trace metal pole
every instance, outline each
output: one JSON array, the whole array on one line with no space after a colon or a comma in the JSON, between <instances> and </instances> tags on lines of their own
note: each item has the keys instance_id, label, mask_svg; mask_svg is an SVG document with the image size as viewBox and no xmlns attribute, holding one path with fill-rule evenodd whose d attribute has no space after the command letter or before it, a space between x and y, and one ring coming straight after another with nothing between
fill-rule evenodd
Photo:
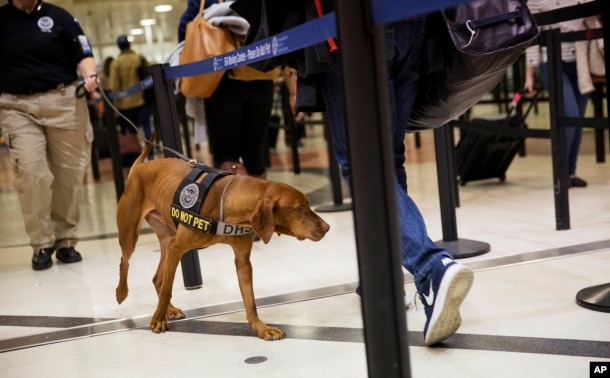
<instances>
[{"instance_id":1,"label":"metal pole","mask_svg":"<svg viewBox=\"0 0 610 378\"><path fill-rule=\"evenodd\" d=\"M607 57L610 52L610 4L606 1L598 0L601 7L602 23L607 26L603 28L604 50L604 56ZM606 114L607 120L610 119L610 101L608 101L608 76L610 72L610 59L605 59L605 70L606 74L605 76L606 98ZM608 139L610 142L610 125L608 125Z\"/></svg>"},{"instance_id":2,"label":"metal pole","mask_svg":"<svg viewBox=\"0 0 610 378\"><path fill-rule=\"evenodd\" d=\"M169 66L169 64L156 64L151 66L151 71L156 99L158 106L158 115L161 127L161 139L164 145L182 154L183 153L182 142L179 126L176 99L174 95L173 88L165 78L163 68ZM191 250L183 255L181 259L181 264L185 288L190 289L196 289L202 287L202 279L199 258L197 250ZM173 157L174 154L164 149L165 157Z\"/></svg>"},{"instance_id":3,"label":"metal pole","mask_svg":"<svg viewBox=\"0 0 610 378\"><path fill-rule=\"evenodd\" d=\"M491 248L488 243L465 239L458 238L456 213L456 208L459 202L459 194L456 181L455 164L455 151L453 139L453 127L447 124L434 130L439 194L443 240L434 242L440 247L447 249L455 259L461 258L474 257L489 252Z\"/></svg>"},{"instance_id":4,"label":"metal pole","mask_svg":"<svg viewBox=\"0 0 610 378\"><path fill-rule=\"evenodd\" d=\"M316 207L315 211L320 212L331 212L351 210L352 208L351 203L343 203L341 180L342 180L338 163L335 157L334 150L330 133L327 116L323 115L323 120L325 137L327 144L327 151L329 163L329 173L333 198L333 203L328 205L323 205Z\"/></svg>"},{"instance_id":5,"label":"metal pole","mask_svg":"<svg viewBox=\"0 0 610 378\"><path fill-rule=\"evenodd\" d=\"M122 159L118 140L118 136L114 111L110 106L106 105L103 119L105 129L106 128L110 151L115 187L117 202L123 194L125 186L122 163Z\"/></svg>"},{"instance_id":6,"label":"metal pole","mask_svg":"<svg viewBox=\"0 0 610 378\"><path fill-rule=\"evenodd\" d=\"M561 35L558 29L543 32L543 40L547 48L548 60L548 69L550 120L550 128L553 166L553 179L555 204L556 230L565 230L570 229L570 220L568 190L568 167L565 136L565 125L563 124L564 110L562 77L561 46Z\"/></svg>"},{"instance_id":7,"label":"metal pole","mask_svg":"<svg viewBox=\"0 0 610 378\"><path fill-rule=\"evenodd\" d=\"M342 90L344 100L350 163L355 169L351 169L355 229L360 278L363 295L363 318L369 378L403 378L411 376L403 293L403 276L400 263L400 244L394 174L392 165L386 163L392 161L392 150L388 84L385 70L383 32L382 27L372 27L367 0L334 0L339 41L339 62L343 79Z\"/></svg>"}]
</instances>

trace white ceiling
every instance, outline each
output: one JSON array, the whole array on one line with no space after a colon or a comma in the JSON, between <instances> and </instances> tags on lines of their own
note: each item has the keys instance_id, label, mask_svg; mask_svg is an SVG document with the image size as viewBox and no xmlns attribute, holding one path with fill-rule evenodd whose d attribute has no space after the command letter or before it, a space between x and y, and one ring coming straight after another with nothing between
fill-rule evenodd
<instances>
[{"instance_id":1,"label":"white ceiling","mask_svg":"<svg viewBox=\"0 0 610 378\"><path fill-rule=\"evenodd\" d=\"M147 41L146 35L135 36L134 44L149 45L152 49L150 39L154 45L158 45L161 40L173 47L177 42L177 28L180 17L186 8L187 0L43 0L60 6L68 11L79 20L80 24L91 41L94 48L106 51L116 47L116 37L121 34L128 34L131 29L143 27L138 23L142 19L153 18L157 23L151 27L152 37ZM165 13L155 13L154 6L163 4L173 5L172 11ZM0 0L0 5L6 4L7 0ZM162 50L168 50L165 45Z\"/></svg>"}]
</instances>

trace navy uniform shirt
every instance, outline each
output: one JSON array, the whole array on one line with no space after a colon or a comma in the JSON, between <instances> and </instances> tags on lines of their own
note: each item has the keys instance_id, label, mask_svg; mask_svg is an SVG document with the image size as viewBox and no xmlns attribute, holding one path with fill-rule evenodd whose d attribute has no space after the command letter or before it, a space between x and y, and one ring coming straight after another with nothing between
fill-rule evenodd
<instances>
[{"instance_id":1,"label":"navy uniform shirt","mask_svg":"<svg viewBox=\"0 0 610 378\"><path fill-rule=\"evenodd\" d=\"M29 94L43 92L56 88L61 84L72 83L78 79L76 66L83 58L92 56L91 48L77 20L62 8L39 1L31 15L18 9L10 2L0 8L0 93L4 92L14 94Z\"/></svg>"}]
</instances>

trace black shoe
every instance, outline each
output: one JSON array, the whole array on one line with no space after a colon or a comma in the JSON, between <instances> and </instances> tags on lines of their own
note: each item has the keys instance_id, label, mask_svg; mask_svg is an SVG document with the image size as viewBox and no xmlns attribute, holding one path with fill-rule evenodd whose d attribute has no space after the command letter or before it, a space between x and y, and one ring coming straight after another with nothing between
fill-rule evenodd
<instances>
[{"instance_id":1,"label":"black shoe","mask_svg":"<svg viewBox=\"0 0 610 378\"><path fill-rule=\"evenodd\" d=\"M64 263L71 263L78 262L82 260L82 257L80 253L73 248L75 247L65 247L58 250L57 250L56 254L56 258L60 261Z\"/></svg>"},{"instance_id":2,"label":"black shoe","mask_svg":"<svg viewBox=\"0 0 610 378\"><path fill-rule=\"evenodd\" d=\"M43 270L47 269L51 267L53 263L51 257L54 251L53 246L48 248L36 249L34 252L32 259L32 270Z\"/></svg>"},{"instance_id":3,"label":"black shoe","mask_svg":"<svg viewBox=\"0 0 610 378\"><path fill-rule=\"evenodd\" d=\"M574 176L570 178L569 179L568 186L571 187L587 187L587 182L581 178L577 177L578 176Z\"/></svg>"}]
</instances>

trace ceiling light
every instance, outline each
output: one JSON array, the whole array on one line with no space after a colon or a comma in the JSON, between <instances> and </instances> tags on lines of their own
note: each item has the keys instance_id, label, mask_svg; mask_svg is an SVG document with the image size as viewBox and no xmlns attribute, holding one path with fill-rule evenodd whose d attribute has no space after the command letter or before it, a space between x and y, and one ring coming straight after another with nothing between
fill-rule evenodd
<instances>
[{"instance_id":1,"label":"ceiling light","mask_svg":"<svg viewBox=\"0 0 610 378\"><path fill-rule=\"evenodd\" d=\"M150 26L155 24L156 22L156 20L154 19L143 19L141 20L140 21L140 25L143 26Z\"/></svg>"},{"instance_id":2,"label":"ceiling light","mask_svg":"<svg viewBox=\"0 0 610 378\"><path fill-rule=\"evenodd\" d=\"M129 33L131 35L140 35L144 34L144 30L142 28L139 28L135 29L131 29Z\"/></svg>"},{"instance_id":3,"label":"ceiling light","mask_svg":"<svg viewBox=\"0 0 610 378\"><path fill-rule=\"evenodd\" d=\"M154 7L154 11L159 13L168 12L172 10L173 9L172 5L165 4L163 5L158 5Z\"/></svg>"}]
</instances>

